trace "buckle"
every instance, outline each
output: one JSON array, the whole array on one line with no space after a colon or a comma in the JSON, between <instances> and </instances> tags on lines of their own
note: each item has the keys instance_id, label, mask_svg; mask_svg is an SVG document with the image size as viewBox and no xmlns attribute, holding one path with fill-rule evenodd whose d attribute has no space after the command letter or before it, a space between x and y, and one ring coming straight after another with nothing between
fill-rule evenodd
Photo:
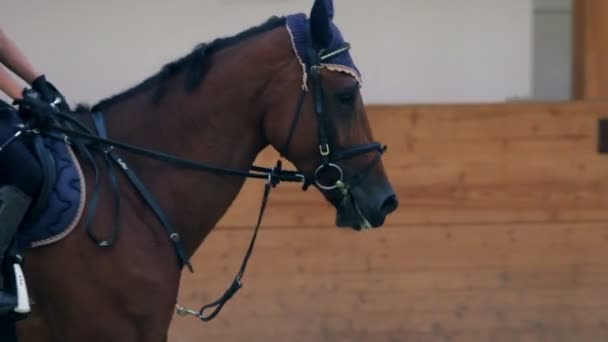
<instances>
[{"instance_id":1,"label":"buckle","mask_svg":"<svg viewBox=\"0 0 608 342\"><path fill-rule=\"evenodd\" d=\"M329 144L322 144L324 145L319 145L319 151L321 155L322 156L328 156L330 153L330 149L328 145Z\"/></svg>"}]
</instances>

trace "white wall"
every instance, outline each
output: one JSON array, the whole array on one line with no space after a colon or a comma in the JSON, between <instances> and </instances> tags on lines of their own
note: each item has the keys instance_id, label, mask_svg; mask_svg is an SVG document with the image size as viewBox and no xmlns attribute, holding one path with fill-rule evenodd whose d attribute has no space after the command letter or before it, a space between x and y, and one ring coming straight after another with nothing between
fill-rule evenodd
<instances>
[{"instance_id":1,"label":"white wall","mask_svg":"<svg viewBox=\"0 0 608 342\"><path fill-rule=\"evenodd\" d=\"M532 0L335 0L336 20L346 37L353 45L353 55L364 76L364 95L368 103L457 102L499 101L516 96L528 97L531 92L531 28ZM166 62L187 53L196 44L222 35L234 33L267 19L270 15L309 10L312 0L179 0L173 1L127 0L57 0L44 2L36 0L3 0L0 22L32 59L72 101L93 101L116 92L141 80L155 72Z\"/></svg>"}]
</instances>

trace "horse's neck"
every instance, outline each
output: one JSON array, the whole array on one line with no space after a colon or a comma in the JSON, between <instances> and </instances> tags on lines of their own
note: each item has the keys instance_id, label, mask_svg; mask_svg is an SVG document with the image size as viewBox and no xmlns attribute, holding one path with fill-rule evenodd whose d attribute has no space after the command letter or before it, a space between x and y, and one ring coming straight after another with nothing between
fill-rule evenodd
<instances>
[{"instance_id":1,"label":"horse's neck","mask_svg":"<svg viewBox=\"0 0 608 342\"><path fill-rule=\"evenodd\" d=\"M157 107L145 100L135 99L110 109L110 134L115 138L159 151L218 166L248 170L265 143L262 133L263 93L275 70L269 67L259 68L252 67L251 56L257 54L256 45L246 41L243 47L230 48L217 53L201 87L189 95L183 91L183 81L181 76L169 81L166 89L172 89ZM188 252L193 253L233 202L245 181L242 177L220 176L210 173L177 169L168 164L130 156L134 168L158 198L185 242ZM278 32L270 32L256 39L276 39ZM263 52L266 62L273 56L271 51ZM160 228L156 234L165 234ZM269 46L261 42L259 46Z\"/></svg>"}]
</instances>

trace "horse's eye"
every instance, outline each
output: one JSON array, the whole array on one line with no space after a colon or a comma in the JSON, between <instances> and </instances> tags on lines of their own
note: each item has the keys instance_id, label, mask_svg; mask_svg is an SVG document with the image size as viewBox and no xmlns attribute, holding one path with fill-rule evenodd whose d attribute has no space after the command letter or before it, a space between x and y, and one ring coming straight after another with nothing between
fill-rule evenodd
<instances>
[{"instance_id":1,"label":"horse's eye","mask_svg":"<svg viewBox=\"0 0 608 342\"><path fill-rule=\"evenodd\" d=\"M351 105L353 104L356 97L357 91L357 89L350 89L346 91L338 92L336 95L337 98L342 104L347 105Z\"/></svg>"}]
</instances>

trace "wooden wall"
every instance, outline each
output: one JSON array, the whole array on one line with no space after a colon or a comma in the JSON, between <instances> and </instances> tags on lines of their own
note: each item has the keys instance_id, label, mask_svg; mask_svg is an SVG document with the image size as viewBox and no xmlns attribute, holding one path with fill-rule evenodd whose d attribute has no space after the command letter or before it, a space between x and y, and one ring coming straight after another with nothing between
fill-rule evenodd
<instances>
[{"instance_id":1,"label":"wooden wall","mask_svg":"<svg viewBox=\"0 0 608 342\"><path fill-rule=\"evenodd\" d=\"M597 154L597 119L608 115L608 102L578 103L436 106L369 107L369 114L376 135L390 146L384 162L400 197L401 206L382 229L361 233L334 228L334 211L314 192L302 193L297 185L283 184L272 194L266 218L242 288L216 320L204 324L193 318L175 317L169 341L277 341L293 342L340 341L552 341L608 341L608 204L608 155ZM185 273L179 303L197 308L220 295L235 274L250 238L260 202L262 183L251 180L223 220L194 257L195 275ZM259 162L271 166L276 155L266 150Z\"/></svg>"},{"instance_id":2,"label":"wooden wall","mask_svg":"<svg viewBox=\"0 0 608 342\"><path fill-rule=\"evenodd\" d=\"M572 53L573 60L572 81L573 98L577 100L606 99L608 95L608 65L606 61L608 57L608 46L606 42L608 38L608 22L605 18L608 14L608 0L573 0L572 29L573 40Z\"/></svg>"}]
</instances>

